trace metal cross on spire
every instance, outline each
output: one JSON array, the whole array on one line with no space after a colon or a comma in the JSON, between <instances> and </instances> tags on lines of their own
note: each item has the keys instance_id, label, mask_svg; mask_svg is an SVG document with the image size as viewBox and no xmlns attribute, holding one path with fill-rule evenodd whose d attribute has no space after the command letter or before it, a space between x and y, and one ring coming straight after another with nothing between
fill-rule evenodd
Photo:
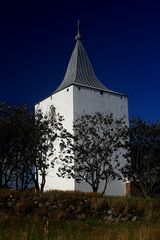
<instances>
[{"instance_id":1,"label":"metal cross on spire","mask_svg":"<svg viewBox=\"0 0 160 240\"><path fill-rule=\"evenodd\" d=\"M77 23L77 34L75 38L76 40L80 40L81 39L80 30L80 20L78 18Z\"/></svg>"}]
</instances>

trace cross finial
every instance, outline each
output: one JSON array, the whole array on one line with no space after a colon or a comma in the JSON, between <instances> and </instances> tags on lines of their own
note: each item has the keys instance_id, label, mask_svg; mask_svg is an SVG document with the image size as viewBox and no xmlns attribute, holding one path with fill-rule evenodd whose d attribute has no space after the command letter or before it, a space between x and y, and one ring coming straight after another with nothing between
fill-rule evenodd
<instances>
[{"instance_id":1,"label":"cross finial","mask_svg":"<svg viewBox=\"0 0 160 240\"><path fill-rule=\"evenodd\" d=\"M77 34L75 38L76 40L80 40L81 39L80 30L80 20L78 18L77 23Z\"/></svg>"},{"instance_id":2,"label":"cross finial","mask_svg":"<svg viewBox=\"0 0 160 240\"><path fill-rule=\"evenodd\" d=\"M78 18L77 23L78 34L76 35L80 35L80 20Z\"/></svg>"}]
</instances>

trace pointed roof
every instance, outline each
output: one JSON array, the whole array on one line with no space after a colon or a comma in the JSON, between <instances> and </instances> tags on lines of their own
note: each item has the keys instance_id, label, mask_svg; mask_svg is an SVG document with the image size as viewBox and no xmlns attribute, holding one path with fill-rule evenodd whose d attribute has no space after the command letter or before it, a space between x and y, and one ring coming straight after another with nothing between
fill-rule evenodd
<instances>
[{"instance_id":1,"label":"pointed roof","mask_svg":"<svg viewBox=\"0 0 160 240\"><path fill-rule=\"evenodd\" d=\"M91 88L96 89L107 91L108 90L97 78L95 74L89 59L81 41L81 36L79 32L79 21L78 24L78 32L76 38L76 44L70 59L65 76L62 82L55 92L57 92L71 85L75 85L87 87Z\"/></svg>"}]
</instances>

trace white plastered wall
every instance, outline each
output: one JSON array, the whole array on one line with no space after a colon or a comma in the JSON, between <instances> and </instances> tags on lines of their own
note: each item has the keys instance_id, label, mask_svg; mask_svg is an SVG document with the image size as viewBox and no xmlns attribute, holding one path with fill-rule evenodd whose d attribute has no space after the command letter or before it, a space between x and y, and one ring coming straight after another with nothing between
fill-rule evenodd
<instances>
[{"instance_id":1,"label":"white plastered wall","mask_svg":"<svg viewBox=\"0 0 160 240\"><path fill-rule=\"evenodd\" d=\"M42 110L43 113L47 113L52 105L56 108L56 112L60 114L60 115L64 117L63 126L70 132L74 131L73 130L72 128L73 124L73 86L71 86L54 94L43 101L36 105L36 109L38 108ZM50 167L48 173L46 177L46 181L45 190L57 189L58 190L75 190L75 181L76 180L72 179L61 178L57 176L58 169L59 165L56 163L54 168Z\"/></svg>"},{"instance_id":2,"label":"white plastered wall","mask_svg":"<svg viewBox=\"0 0 160 240\"><path fill-rule=\"evenodd\" d=\"M51 105L55 106L56 110L60 115L64 116L64 120L63 125L69 132L74 133L72 128L74 120L79 116L83 114L91 114L96 112L107 113L113 113L114 118L125 117L126 123L128 126L128 98L125 96L117 94L110 92L105 92L101 95L99 90L95 90L88 88L73 86L71 86L54 94L43 101L36 105L36 109L39 108L45 113L48 112ZM84 182L80 183L76 183L74 179L61 178L57 176L58 164L56 164L54 169L50 167L46 180L45 190L55 189L62 190L76 190L83 191L87 192L92 191L89 185ZM121 196L126 195L124 184L122 181L116 180L111 183L107 186L106 195L114 195ZM122 157L121 161L122 165L124 163L124 159ZM101 190L103 183L102 184L99 190Z\"/></svg>"},{"instance_id":3,"label":"white plastered wall","mask_svg":"<svg viewBox=\"0 0 160 240\"><path fill-rule=\"evenodd\" d=\"M74 86L73 93L73 97L74 119L83 114L91 114L96 112L107 113L113 113L114 118L126 117L125 118L125 120L128 127L128 99L126 96L113 93L109 92L105 92L101 95L99 90L95 90L87 88L81 87L81 88ZM113 180L107 187L105 194L108 195L121 196L125 196L126 194L125 185L123 181L117 180ZM90 185L85 183L86 182L82 182L80 183L75 183L75 189L81 191L89 192L91 189ZM121 159L121 167L125 162L125 161L123 157ZM103 183L101 183L99 187L100 192L103 187Z\"/></svg>"}]
</instances>

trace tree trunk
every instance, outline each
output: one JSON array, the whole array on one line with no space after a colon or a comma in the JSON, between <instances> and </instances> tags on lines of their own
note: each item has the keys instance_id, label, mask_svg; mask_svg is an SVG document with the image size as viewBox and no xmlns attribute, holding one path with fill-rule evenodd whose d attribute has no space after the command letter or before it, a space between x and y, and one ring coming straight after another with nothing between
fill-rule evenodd
<instances>
[{"instance_id":1,"label":"tree trunk","mask_svg":"<svg viewBox=\"0 0 160 240\"><path fill-rule=\"evenodd\" d=\"M2 188L3 184L3 175L1 167L0 169L0 188Z\"/></svg>"},{"instance_id":2,"label":"tree trunk","mask_svg":"<svg viewBox=\"0 0 160 240\"><path fill-rule=\"evenodd\" d=\"M142 184L141 180L139 185L143 195L146 200L148 197L148 196L143 186L143 182Z\"/></svg>"},{"instance_id":3,"label":"tree trunk","mask_svg":"<svg viewBox=\"0 0 160 240\"><path fill-rule=\"evenodd\" d=\"M98 187L96 186L92 186L92 188L93 192L97 193L98 189Z\"/></svg>"},{"instance_id":4,"label":"tree trunk","mask_svg":"<svg viewBox=\"0 0 160 240\"><path fill-rule=\"evenodd\" d=\"M43 172L42 175L41 190L43 192L46 181L45 176L46 178L45 172Z\"/></svg>"},{"instance_id":5,"label":"tree trunk","mask_svg":"<svg viewBox=\"0 0 160 240\"><path fill-rule=\"evenodd\" d=\"M105 192L107 187L108 181L106 179L105 183L104 188L102 192L103 196Z\"/></svg>"}]
</instances>

